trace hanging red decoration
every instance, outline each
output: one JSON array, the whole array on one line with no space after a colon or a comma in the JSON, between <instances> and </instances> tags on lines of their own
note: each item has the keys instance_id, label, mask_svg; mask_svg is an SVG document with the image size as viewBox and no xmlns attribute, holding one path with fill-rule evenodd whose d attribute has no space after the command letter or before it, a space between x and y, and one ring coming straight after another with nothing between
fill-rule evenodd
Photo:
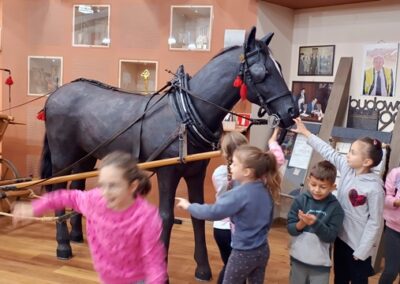
<instances>
[{"instance_id":1,"label":"hanging red decoration","mask_svg":"<svg viewBox=\"0 0 400 284\"><path fill-rule=\"evenodd\" d=\"M246 100L247 98L247 85L244 83L243 83L240 88L240 96L242 100Z\"/></svg>"},{"instance_id":2,"label":"hanging red decoration","mask_svg":"<svg viewBox=\"0 0 400 284\"><path fill-rule=\"evenodd\" d=\"M11 75L6 79L5 84L10 86L14 84L12 83L14 83L12 78Z\"/></svg>"},{"instance_id":3,"label":"hanging red decoration","mask_svg":"<svg viewBox=\"0 0 400 284\"><path fill-rule=\"evenodd\" d=\"M43 108L42 110L40 110L37 114L37 116L36 116L38 120L43 120L44 122L46 118L45 117L45 112Z\"/></svg>"}]
</instances>

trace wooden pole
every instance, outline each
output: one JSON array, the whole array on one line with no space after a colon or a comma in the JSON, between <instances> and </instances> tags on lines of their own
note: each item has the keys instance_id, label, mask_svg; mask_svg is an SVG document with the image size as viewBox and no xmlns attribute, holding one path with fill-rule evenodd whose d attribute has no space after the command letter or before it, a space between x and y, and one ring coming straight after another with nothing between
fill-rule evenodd
<instances>
[{"instance_id":1,"label":"wooden pole","mask_svg":"<svg viewBox=\"0 0 400 284\"><path fill-rule=\"evenodd\" d=\"M34 179L31 181L12 184L5 186L0 186L0 191L2 190L7 191L20 189L39 184L42 185L46 185L60 183L69 181L78 180L94 177L98 176L99 171L92 171L88 172L62 176L51 178L47 180L45 179ZM179 157L173 157L175 158L170 158L148 162L140 163L138 164L139 168L143 170L147 170L159 167L180 164L181 162ZM211 151L207 152L189 155L184 158L186 163L218 157L221 155L221 151Z\"/></svg>"}]
</instances>

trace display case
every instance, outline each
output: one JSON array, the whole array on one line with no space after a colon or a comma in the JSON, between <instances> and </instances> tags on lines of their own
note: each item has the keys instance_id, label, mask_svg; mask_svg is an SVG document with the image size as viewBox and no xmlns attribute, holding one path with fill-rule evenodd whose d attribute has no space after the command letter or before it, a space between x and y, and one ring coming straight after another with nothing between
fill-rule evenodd
<instances>
[{"instance_id":1,"label":"display case","mask_svg":"<svg viewBox=\"0 0 400 284\"><path fill-rule=\"evenodd\" d=\"M142 94L147 94L155 92L157 88L157 80L158 62L154 61L132 60L120 60L119 65L119 87L126 90Z\"/></svg>"},{"instance_id":2,"label":"display case","mask_svg":"<svg viewBox=\"0 0 400 284\"><path fill-rule=\"evenodd\" d=\"M109 29L110 15L110 5L73 5L73 46L88 47L109 47L110 43Z\"/></svg>"},{"instance_id":3,"label":"display case","mask_svg":"<svg viewBox=\"0 0 400 284\"><path fill-rule=\"evenodd\" d=\"M44 95L49 93L53 91L57 88L62 85L62 81L63 57L37 56L28 56L28 95Z\"/></svg>"},{"instance_id":4,"label":"display case","mask_svg":"<svg viewBox=\"0 0 400 284\"><path fill-rule=\"evenodd\" d=\"M171 6L171 16L170 35L168 42L171 50L182 50L205 51L209 51L211 47L211 35L213 14L213 10L212 6Z\"/></svg>"}]
</instances>

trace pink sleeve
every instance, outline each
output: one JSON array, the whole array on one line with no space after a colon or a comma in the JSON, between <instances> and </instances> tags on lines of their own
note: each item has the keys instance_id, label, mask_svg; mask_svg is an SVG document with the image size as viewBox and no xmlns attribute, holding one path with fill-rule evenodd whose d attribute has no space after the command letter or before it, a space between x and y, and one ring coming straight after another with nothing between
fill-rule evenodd
<instances>
[{"instance_id":1,"label":"pink sleeve","mask_svg":"<svg viewBox=\"0 0 400 284\"><path fill-rule=\"evenodd\" d=\"M145 268L145 272L146 276L145 283L154 284L162 284L166 283L167 279L167 274L166 255L165 248L161 241L162 224L161 220L159 216L158 210L153 210L152 215L147 216L143 229L141 246L142 250L142 255L143 267Z\"/></svg>"},{"instance_id":2,"label":"pink sleeve","mask_svg":"<svg viewBox=\"0 0 400 284\"><path fill-rule=\"evenodd\" d=\"M278 143L274 141L275 142L269 143L269 149L275 157L277 161L278 167L282 166L284 163L285 159L283 151L281 147Z\"/></svg>"},{"instance_id":3,"label":"pink sleeve","mask_svg":"<svg viewBox=\"0 0 400 284\"><path fill-rule=\"evenodd\" d=\"M84 201L88 198L85 198L88 192L83 191L79 190L57 190L44 195L43 197L32 202L33 210L35 216L39 216L47 211L61 209L68 207L68 208L72 208L76 211L84 214L86 202Z\"/></svg>"},{"instance_id":4,"label":"pink sleeve","mask_svg":"<svg viewBox=\"0 0 400 284\"><path fill-rule=\"evenodd\" d=\"M386 192L385 199L385 206L388 208L394 208L394 202L396 199L395 194L396 184L396 180L400 178L400 166L396 168L392 169L389 173L386 178L385 185Z\"/></svg>"}]
</instances>

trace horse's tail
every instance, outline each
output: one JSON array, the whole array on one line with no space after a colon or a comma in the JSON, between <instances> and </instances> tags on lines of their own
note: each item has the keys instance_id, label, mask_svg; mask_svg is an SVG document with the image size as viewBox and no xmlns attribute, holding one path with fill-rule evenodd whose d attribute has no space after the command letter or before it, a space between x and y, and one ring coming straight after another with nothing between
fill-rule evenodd
<instances>
[{"instance_id":1,"label":"horse's tail","mask_svg":"<svg viewBox=\"0 0 400 284\"><path fill-rule=\"evenodd\" d=\"M45 133L41 159L41 178L44 179L48 178L52 176L52 165L50 148L48 143L47 134L48 133ZM45 185L46 191L51 191L52 187L51 185L47 185L46 187Z\"/></svg>"}]
</instances>

